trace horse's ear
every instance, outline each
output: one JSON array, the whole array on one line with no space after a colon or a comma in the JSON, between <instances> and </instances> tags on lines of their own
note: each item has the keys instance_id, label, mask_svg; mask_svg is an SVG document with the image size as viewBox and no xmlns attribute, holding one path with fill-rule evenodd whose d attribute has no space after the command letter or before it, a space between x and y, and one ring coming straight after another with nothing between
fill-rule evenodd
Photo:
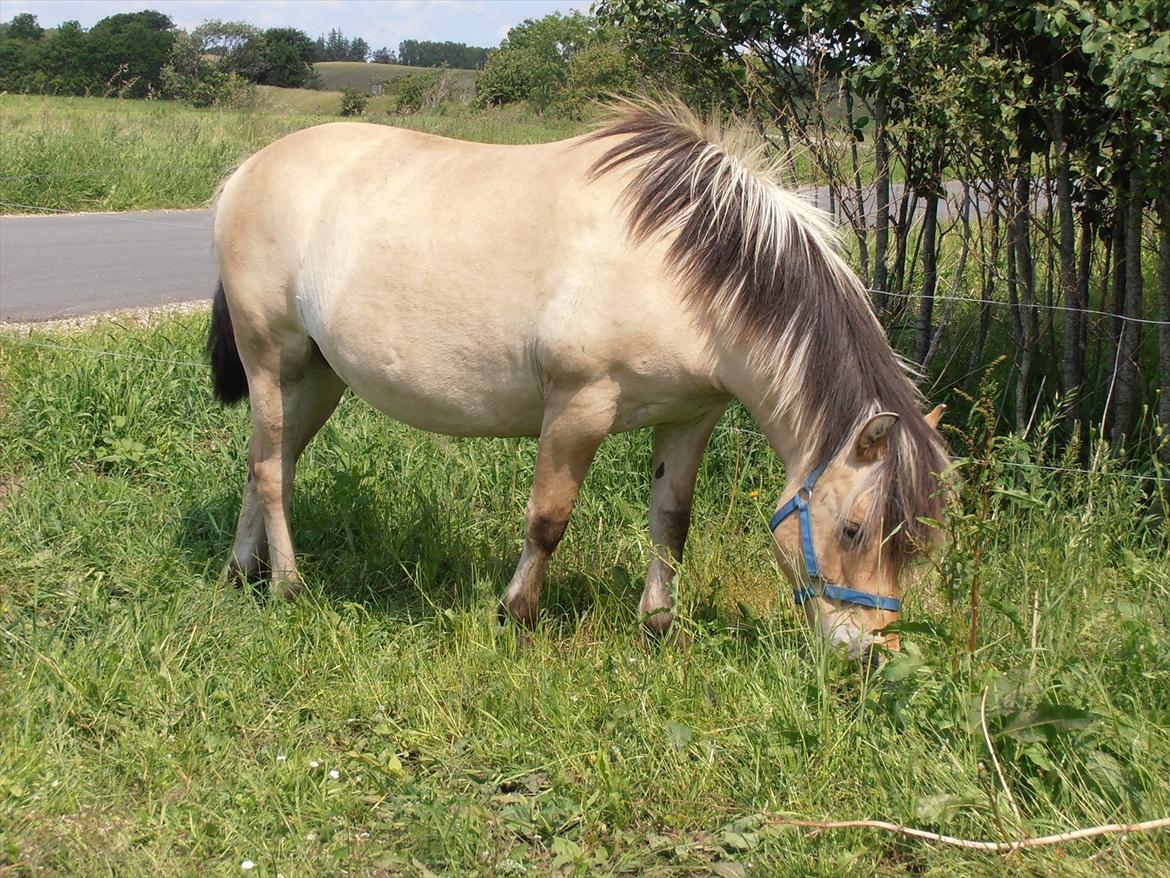
<instances>
[{"instance_id":1,"label":"horse's ear","mask_svg":"<svg viewBox=\"0 0 1170 878\"><path fill-rule=\"evenodd\" d=\"M946 404L939 404L929 413L925 417L927 424L932 428L937 428L947 408Z\"/></svg>"},{"instance_id":2,"label":"horse's ear","mask_svg":"<svg viewBox=\"0 0 1170 878\"><path fill-rule=\"evenodd\" d=\"M856 462L865 463L872 463L881 457L891 434L899 418L898 414L890 412L881 412L872 416L859 431L852 450L852 457Z\"/></svg>"}]
</instances>

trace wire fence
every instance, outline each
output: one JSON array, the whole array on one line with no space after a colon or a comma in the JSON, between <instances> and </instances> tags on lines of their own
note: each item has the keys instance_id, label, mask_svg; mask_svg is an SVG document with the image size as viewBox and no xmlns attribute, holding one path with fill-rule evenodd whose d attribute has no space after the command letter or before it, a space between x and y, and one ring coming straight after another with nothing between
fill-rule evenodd
<instances>
[{"instance_id":1,"label":"wire fence","mask_svg":"<svg viewBox=\"0 0 1170 878\"><path fill-rule=\"evenodd\" d=\"M211 368L209 363L186 360L175 360L97 348L66 345L0 333L0 339L35 348L88 355L104 358L203 369ZM1036 463L1000 460L999 464L1010 468L1031 469L1053 472L1127 479L1135 481L1170 485L1170 477L1137 473L1068 467L1060 467ZM721 434L746 436L756 441L768 442L766 435L760 431L722 424L716 432ZM960 459L952 458L952 463Z\"/></svg>"},{"instance_id":2,"label":"wire fence","mask_svg":"<svg viewBox=\"0 0 1170 878\"><path fill-rule=\"evenodd\" d=\"M1158 327L1170 326L1170 321L1112 313L1098 309L1037 302L1025 303L948 294L936 292L932 298L938 301L1005 308L1028 308L1045 311L1074 312L1115 321ZM0 336L27 346L114 359L147 362L164 365L200 368L208 368L208 363L182 360L172 360L123 352L66 345L5 334ZM117 212L94 214L0 200L0 207L62 215L98 215L115 222L176 227L207 232L211 231L211 218L205 223L188 223L149 219ZM1170 482L1170 478L1162 476L1064 467L1056 467L1032 463L1001 461L1004 466L1087 475L1101 475L1162 484ZM868 293L906 300L920 298L920 294L912 292L900 292L868 288ZM767 441L763 433L728 426L723 430L743 433ZM48 174L0 176L0 179L31 178L53 175Z\"/></svg>"},{"instance_id":3,"label":"wire fence","mask_svg":"<svg viewBox=\"0 0 1170 878\"><path fill-rule=\"evenodd\" d=\"M1073 312L1120 322L1159 327L1170 325L1170 321L1114 313L1087 307L1072 307L1053 303L1031 302L1013 302L935 292L932 297L935 301L1061 312ZM166 226L210 232L212 227L211 217L204 223L188 223L142 218L122 212L83 212L17 203L0 200L0 207L42 212L58 215L83 216L100 216L114 222ZM919 293L868 288L869 293L898 299L909 300L922 298ZM200 208L188 209L164 209L152 212L192 213L207 209ZM0 219L9 219L17 217L7 216Z\"/></svg>"}]
</instances>

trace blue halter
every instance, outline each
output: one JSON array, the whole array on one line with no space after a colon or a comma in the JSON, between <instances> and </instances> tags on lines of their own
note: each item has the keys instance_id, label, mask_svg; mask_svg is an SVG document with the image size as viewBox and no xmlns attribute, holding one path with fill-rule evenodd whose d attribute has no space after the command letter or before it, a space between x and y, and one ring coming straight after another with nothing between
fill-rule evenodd
<instances>
[{"instance_id":1,"label":"blue halter","mask_svg":"<svg viewBox=\"0 0 1170 878\"><path fill-rule=\"evenodd\" d=\"M799 517L801 544L808 580L808 584L794 589L794 598L798 607L810 598L818 596L838 601L895 613L900 612L900 599L869 593L829 582L821 575L813 543L809 504L815 484L825 468L824 463L811 472L796 495L777 510L770 523L770 529L774 532L777 526L795 512Z\"/></svg>"}]
</instances>

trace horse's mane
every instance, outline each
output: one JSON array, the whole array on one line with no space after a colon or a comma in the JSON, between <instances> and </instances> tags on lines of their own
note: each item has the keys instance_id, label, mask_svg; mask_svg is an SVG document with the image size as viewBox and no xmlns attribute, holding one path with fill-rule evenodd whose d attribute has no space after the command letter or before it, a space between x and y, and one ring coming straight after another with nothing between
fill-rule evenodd
<instances>
[{"instance_id":1,"label":"horse's mane","mask_svg":"<svg viewBox=\"0 0 1170 878\"><path fill-rule=\"evenodd\" d=\"M812 439L810 466L836 458L868 417L882 410L900 415L882 463L864 488L875 492L871 515L884 523L864 528L871 536L880 530L888 541L884 556L898 571L911 555L933 541L931 530L920 518L939 518L942 504L937 476L947 464L943 442L921 413L922 402L905 365L891 349L869 303L865 287L836 250L837 236L826 214L778 184L778 161L767 159L767 143L747 127L702 121L680 103L639 100L614 103L609 118L587 139L614 143L591 168L594 178L626 167L632 175L623 193L630 233L637 243L661 236L668 240L667 266L680 280L687 300L720 331L744 340L762 374L773 375L772 397L776 412L786 413L801 436Z\"/></svg>"}]
</instances>

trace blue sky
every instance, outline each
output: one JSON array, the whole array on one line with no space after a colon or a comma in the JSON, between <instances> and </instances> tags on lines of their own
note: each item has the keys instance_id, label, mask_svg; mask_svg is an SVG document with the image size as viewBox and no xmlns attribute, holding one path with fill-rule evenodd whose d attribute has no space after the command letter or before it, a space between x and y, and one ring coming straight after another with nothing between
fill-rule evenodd
<instances>
[{"instance_id":1,"label":"blue sky","mask_svg":"<svg viewBox=\"0 0 1170 878\"><path fill-rule=\"evenodd\" d=\"M211 18L248 21L260 27L289 26L298 28L315 37L337 27L348 37L361 36L374 48L385 45L395 50L401 40L409 38L454 41L489 47L497 45L511 26L527 18L540 17L553 11L588 10L591 0L253 0L244 3L227 0L55 0L0 0L0 21L6 21L22 11L36 15L41 25L49 28L67 20L78 20L84 28L111 14L153 8L170 16L178 26L188 30Z\"/></svg>"}]
</instances>

